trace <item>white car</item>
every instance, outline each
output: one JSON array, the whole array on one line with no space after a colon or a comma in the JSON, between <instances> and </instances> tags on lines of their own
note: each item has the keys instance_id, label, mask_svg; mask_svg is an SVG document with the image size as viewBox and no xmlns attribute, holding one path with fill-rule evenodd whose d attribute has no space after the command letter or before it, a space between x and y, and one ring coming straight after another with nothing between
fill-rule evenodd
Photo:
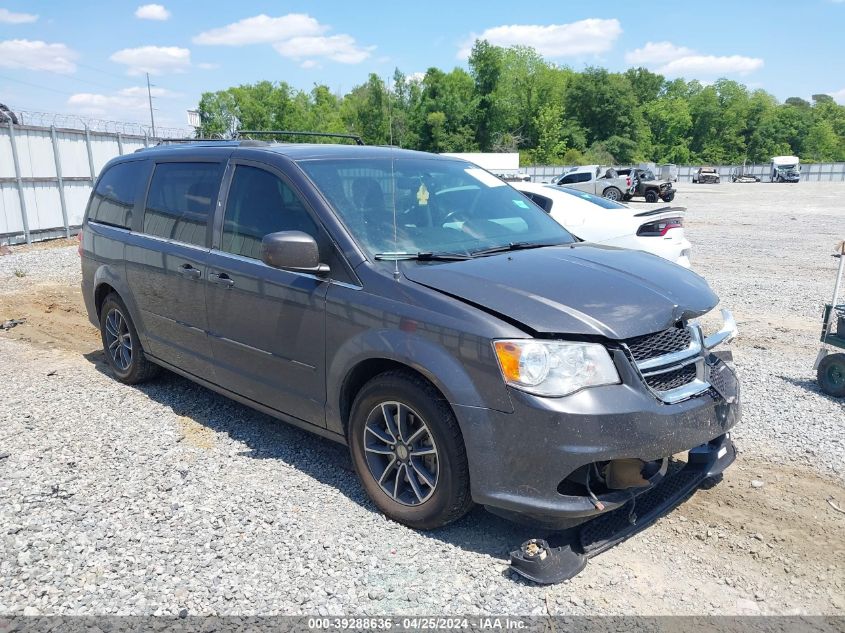
<instances>
[{"instance_id":1,"label":"white car","mask_svg":"<svg viewBox=\"0 0 845 633\"><path fill-rule=\"evenodd\" d=\"M685 208L668 206L640 211L617 202L588 193L556 185L525 182L511 182L512 186L537 204L574 235L585 241L650 252L689 269L691 244L685 237L683 223Z\"/></svg>"}]
</instances>

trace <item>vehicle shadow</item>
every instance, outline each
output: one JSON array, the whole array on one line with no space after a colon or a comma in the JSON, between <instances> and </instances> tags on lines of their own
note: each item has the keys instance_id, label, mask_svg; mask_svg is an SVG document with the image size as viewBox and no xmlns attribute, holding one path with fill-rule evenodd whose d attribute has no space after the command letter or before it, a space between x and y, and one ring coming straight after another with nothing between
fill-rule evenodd
<instances>
[{"instance_id":1,"label":"vehicle shadow","mask_svg":"<svg viewBox=\"0 0 845 633\"><path fill-rule=\"evenodd\" d=\"M148 383L127 388L137 389L154 401L172 409L175 414L186 417L211 430L224 434L247 447L239 455L255 459L274 459L298 470L337 490L351 500L370 512L380 512L364 491L353 468L347 447L297 428L239 403L168 371L164 371L159 377ZM463 549L507 561L509 553L529 538L545 538L557 541L569 538L568 533L553 533L530 526L516 524L494 515L477 506L464 518L445 527L419 534ZM112 375L101 350L83 355L99 371L111 379Z\"/></svg>"},{"instance_id":2,"label":"vehicle shadow","mask_svg":"<svg viewBox=\"0 0 845 633\"><path fill-rule=\"evenodd\" d=\"M817 381L813 379L800 379L784 375L777 376L782 380L797 387L799 387L822 397L833 403L845 406L845 400L830 395L824 392L819 386Z\"/></svg>"}]
</instances>

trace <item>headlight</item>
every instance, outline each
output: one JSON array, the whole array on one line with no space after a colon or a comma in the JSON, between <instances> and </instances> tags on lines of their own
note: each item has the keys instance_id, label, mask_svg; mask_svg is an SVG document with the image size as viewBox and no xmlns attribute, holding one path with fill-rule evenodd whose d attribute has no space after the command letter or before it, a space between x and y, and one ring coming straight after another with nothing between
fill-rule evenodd
<instances>
[{"instance_id":1,"label":"headlight","mask_svg":"<svg viewBox=\"0 0 845 633\"><path fill-rule=\"evenodd\" d=\"M507 384L535 395L558 397L567 395L586 387L620 383L619 376L606 348L601 344L527 339L494 341L494 346L501 371Z\"/></svg>"}]
</instances>

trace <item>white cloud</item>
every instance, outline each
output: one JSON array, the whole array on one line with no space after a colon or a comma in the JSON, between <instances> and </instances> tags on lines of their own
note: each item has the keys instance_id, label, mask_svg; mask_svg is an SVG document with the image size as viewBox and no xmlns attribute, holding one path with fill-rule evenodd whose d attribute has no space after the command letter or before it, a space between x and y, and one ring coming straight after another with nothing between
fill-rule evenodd
<instances>
[{"instance_id":1,"label":"white cloud","mask_svg":"<svg viewBox=\"0 0 845 633\"><path fill-rule=\"evenodd\" d=\"M31 23L37 21L39 16L35 14L21 13L15 13L4 8L0 8L0 23L11 24L18 24Z\"/></svg>"},{"instance_id":2,"label":"white cloud","mask_svg":"<svg viewBox=\"0 0 845 633\"><path fill-rule=\"evenodd\" d=\"M764 63L763 59L736 55L725 56L703 55L689 55L669 62L657 69L658 73L669 77L686 76L698 77L703 76L718 76L730 74L746 75L762 67Z\"/></svg>"},{"instance_id":3,"label":"white cloud","mask_svg":"<svg viewBox=\"0 0 845 633\"><path fill-rule=\"evenodd\" d=\"M617 19L604 19L590 18L566 24L532 25L503 25L487 29L479 34L472 33L461 46L457 55L458 59L468 59L474 40L484 39L494 45L506 47L520 45L529 46L545 57L555 58L604 53L611 49L615 41L623 31Z\"/></svg>"},{"instance_id":4,"label":"white cloud","mask_svg":"<svg viewBox=\"0 0 845 633\"><path fill-rule=\"evenodd\" d=\"M406 76L406 83L422 82L425 77L426 73L421 71L415 72L410 74Z\"/></svg>"},{"instance_id":5,"label":"white cloud","mask_svg":"<svg viewBox=\"0 0 845 633\"><path fill-rule=\"evenodd\" d=\"M203 32L193 38L194 43L208 45L242 46L251 44L270 43L281 56L299 61L302 60L300 64L304 69L320 67L317 58L322 58L345 64L357 64L370 57L376 46L360 46L350 34L328 34L330 28L307 14L292 13L278 17L272 17L264 14L243 19L225 26Z\"/></svg>"},{"instance_id":6,"label":"white cloud","mask_svg":"<svg viewBox=\"0 0 845 633\"><path fill-rule=\"evenodd\" d=\"M678 59L686 56L695 54L694 50L684 47L675 45L667 41L660 42L648 42L641 48L626 52L625 57L626 63L635 66L639 66L657 63L664 63Z\"/></svg>"},{"instance_id":7,"label":"white cloud","mask_svg":"<svg viewBox=\"0 0 845 633\"><path fill-rule=\"evenodd\" d=\"M843 89L836 91L828 93L832 97L840 104L845 105L845 87Z\"/></svg>"},{"instance_id":8,"label":"white cloud","mask_svg":"<svg viewBox=\"0 0 845 633\"><path fill-rule=\"evenodd\" d=\"M143 46L141 47L125 49L116 52L109 58L114 62L126 65L128 69L128 74L135 75L147 72L151 74L160 74L172 72L184 72L191 64L189 49L176 47Z\"/></svg>"},{"instance_id":9,"label":"white cloud","mask_svg":"<svg viewBox=\"0 0 845 633\"><path fill-rule=\"evenodd\" d=\"M136 18L159 21L165 21L172 15L162 4L146 4L138 7L134 14Z\"/></svg>"},{"instance_id":10,"label":"white cloud","mask_svg":"<svg viewBox=\"0 0 845 633\"><path fill-rule=\"evenodd\" d=\"M125 88L114 94L84 93L72 94L67 101L67 105L78 112L93 115L110 115L118 119L126 117L127 111L148 111L149 105L146 86L135 86L129 88ZM162 88L153 87L149 90L154 98L158 98L178 96L177 94Z\"/></svg>"},{"instance_id":11,"label":"white cloud","mask_svg":"<svg viewBox=\"0 0 845 633\"><path fill-rule=\"evenodd\" d=\"M292 13L279 17L271 17L264 14L240 20L223 27L209 30L201 33L193 38L193 43L207 45L217 45L238 46L261 43L272 43L296 37L319 35L328 30L327 26L321 24L314 18L306 14L296 14Z\"/></svg>"},{"instance_id":12,"label":"white cloud","mask_svg":"<svg viewBox=\"0 0 845 633\"><path fill-rule=\"evenodd\" d=\"M347 64L356 64L362 62L370 56L375 46L362 47L357 44L354 38L346 34L327 36L297 37L276 43L273 46L278 53L284 57L299 59L306 57L324 57L337 62Z\"/></svg>"},{"instance_id":13,"label":"white cloud","mask_svg":"<svg viewBox=\"0 0 845 633\"><path fill-rule=\"evenodd\" d=\"M709 77L716 77L729 74L746 75L764 66L764 60L760 58L737 55L718 56L701 54L690 48L675 45L667 41L660 42L647 42L643 47L626 52L625 59L628 64L647 67L658 73L670 77L689 76L694 78Z\"/></svg>"},{"instance_id":14,"label":"white cloud","mask_svg":"<svg viewBox=\"0 0 845 633\"><path fill-rule=\"evenodd\" d=\"M20 39L0 41L0 67L11 68L19 68L33 70L45 70L62 73L73 73L76 69L75 60L79 55L64 44Z\"/></svg>"}]
</instances>

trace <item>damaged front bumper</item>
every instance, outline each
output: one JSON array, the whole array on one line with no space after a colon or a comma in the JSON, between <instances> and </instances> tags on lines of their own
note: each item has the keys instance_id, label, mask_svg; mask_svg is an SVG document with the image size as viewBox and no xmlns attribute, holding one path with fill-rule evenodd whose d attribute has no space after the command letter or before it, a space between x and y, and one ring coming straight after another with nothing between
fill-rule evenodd
<instances>
[{"instance_id":1,"label":"damaged front bumper","mask_svg":"<svg viewBox=\"0 0 845 633\"><path fill-rule=\"evenodd\" d=\"M729 432L691 450L686 466L669 476L658 486L639 496L631 496L628 502L621 507L581 526L574 541L558 547L552 547L543 539L533 539L526 542L517 550L511 552L510 558L511 568L524 577L541 584L553 584L575 576L583 569L589 559L616 545L644 529L676 506L707 480L718 476L736 459L736 451Z\"/></svg>"},{"instance_id":2,"label":"damaged front bumper","mask_svg":"<svg viewBox=\"0 0 845 633\"><path fill-rule=\"evenodd\" d=\"M566 528L621 508L634 498L660 486L669 469L669 457L689 451L692 466L700 447L723 441L725 450L715 463L724 469L735 457L728 433L741 417L739 385L729 365L706 348L729 339L735 327L728 318L724 330L703 341L705 349L701 350L702 380L684 399L668 401L647 386L644 375L622 349L612 352L622 383L587 389L564 398L542 398L512 389L513 414L469 407L455 407L467 445L473 499L496 514L547 528Z\"/></svg>"}]
</instances>

